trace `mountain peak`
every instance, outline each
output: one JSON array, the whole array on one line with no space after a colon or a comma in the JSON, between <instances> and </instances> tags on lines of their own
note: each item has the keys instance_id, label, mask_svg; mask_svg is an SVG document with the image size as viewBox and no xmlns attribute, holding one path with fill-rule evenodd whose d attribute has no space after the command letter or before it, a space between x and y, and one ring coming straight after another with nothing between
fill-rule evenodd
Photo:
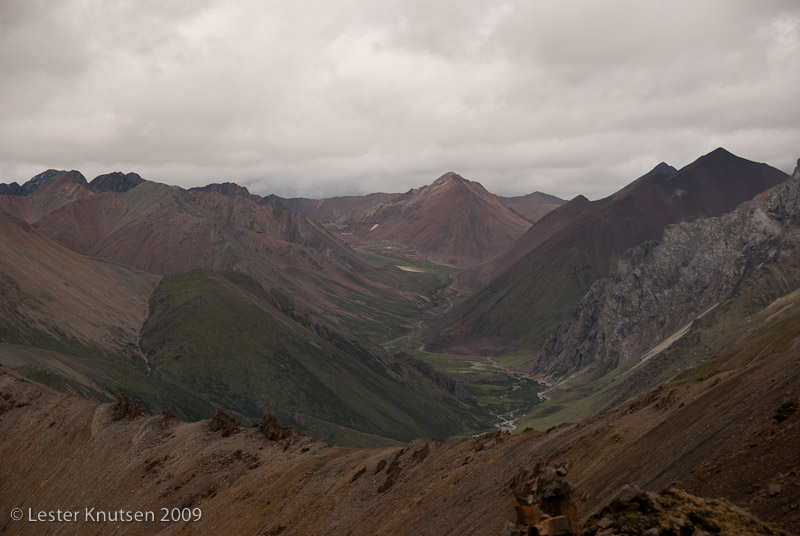
<instances>
[{"instance_id":1,"label":"mountain peak","mask_svg":"<svg viewBox=\"0 0 800 536\"><path fill-rule=\"evenodd\" d=\"M452 181L462 182L466 182L468 181L458 174L452 171L450 171L444 174L431 184L431 186L438 186L446 183Z\"/></svg>"},{"instance_id":2,"label":"mountain peak","mask_svg":"<svg viewBox=\"0 0 800 536\"><path fill-rule=\"evenodd\" d=\"M738 159L740 158L722 147L718 147L718 148L699 158L698 160L703 160L718 161L723 160Z\"/></svg>"},{"instance_id":3,"label":"mountain peak","mask_svg":"<svg viewBox=\"0 0 800 536\"><path fill-rule=\"evenodd\" d=\"M664 162L662 162L657 165L649 172L645 175L669 174L677 172L678 170L672 166Z\"/></svg>"},{"instance_id":4,"label":"mountain peak","mask_svg":"<svg viewBox=\"0 0 800 536\"><path fill-rule=\"evenodd\" d=\"M66 184L73 184L86 187L88 183L82 173L76 170L68 171L56 171L54 174L49 171L39 175L24 185L23 189L34 180L38 180L33 189L35 190L44 189L45 184L49 189L52 184L55 189Z\"/></svg>"},{"instance_id":5,"label":"mountain peak","mask_svg":"<svg viewBox=\"0 0 800 536\"><path fill-rule=\"evenodd\" d=\"M24 196L29 194L54 177L62 173L66 172L62 170L49 169L33 177L21 186L19 194Z\"/></svg>"},{"instance_id":6,"label":"mountain peak","mask_svg":"<svg viewBox=\"0 0 800 536\"><path fill-rule=\"evenodd\" d=\"M479 263L493 256L510 244L530 227L530 222L509 208L477 182L470 181L451 171L443 175L429 185L414 189L366 211L351 215L342 227L348 234L350 243L369 246L388 244L394 247L413 247L420 256L437 262L465 267Z\"/></svg>"},{"instance_id":7,"label":"mountain peak","mask_svg":"<svg viewBox=\"0 0 800 536\"><path fill-rule=\"evenodd\" d=\"M89 185L92 190L96 192L106 192L111 191L121 193L125 192L146 181L136 173L132 172L126 174L121 172L114 172L106 174L100 175L94 178Z\"/></svg>"},{"instance_id":8,"label":"mountain peak","mask_svg":"<svg viewBox=\"0 0 800 536\"><path fill-rule=\"evenodd\" d=\"M190 188L192 190L219 193L225 196L250 195L250 193L247 188L232 182L225 182L223 183L214 183L201 187Z\"/></svg>"}]
</instances>

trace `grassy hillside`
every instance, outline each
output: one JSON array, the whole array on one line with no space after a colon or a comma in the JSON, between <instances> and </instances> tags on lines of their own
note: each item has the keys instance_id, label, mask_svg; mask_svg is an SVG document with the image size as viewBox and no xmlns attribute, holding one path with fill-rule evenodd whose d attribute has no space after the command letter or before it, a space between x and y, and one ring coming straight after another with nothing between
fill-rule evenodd
<instances>
[{"instance_id":1,"label":"grassy hillside","mask_svg":"<svg viewBox=\"0 0 800 536\"><path fill-rule=\"evenodd\" d=\"M561 251L532 270L517 272L505 279L498 279L483 287L449 315L433 321L425 339L426 346L434 352L456 347L468 352L491 354L514 353L518 348L538 348L556 326L567 317L574 305L588 290L591 284L597 277L587 254L574 248ZM507 311L516 311L510 316ZM441 328L436 321L442 321Z\"/></svg>"},{"instance_id":2,"label":"grassy hillside","mask_svg":"<svg viewBox=\"0 0 800 536\"><path fill-rule=\"evenodd\" d=\"M324 439L331 438L347 444L362 443L368 435L400 440L423 436L447 437L482 429L485 416L477 406L456 398L442 389L435 389L414 369L396 362L379 348L366 345L296 316L290 298L278 291L266 292L258 283L240 274L197 271L163 279L151 299L151 314L142 329L141 348L147 355L156 377L195 394L203 400L246 418L257 419L267 410L285 424L290 424Z\"/></svg>"},{"instance_id":3,"label":"grassy hillside","mask_svg":"<svg viewBox=\"0 0 800 536\"><path fill-rule=\"evenodd\" d=\"M162 378L148 375L147 364L137 350L129 347L117 353L107 353L62 335L51 335L35 328L21 329L7 327L0 330L0 359L23 375L59 391L75 393L87 398L103 402L113 400L121 391L142 403L154 414L170 408L180 416L192 420L204 418L213 413L214 405L178 385L166 381Z\"/></svg>"}]
</instances>

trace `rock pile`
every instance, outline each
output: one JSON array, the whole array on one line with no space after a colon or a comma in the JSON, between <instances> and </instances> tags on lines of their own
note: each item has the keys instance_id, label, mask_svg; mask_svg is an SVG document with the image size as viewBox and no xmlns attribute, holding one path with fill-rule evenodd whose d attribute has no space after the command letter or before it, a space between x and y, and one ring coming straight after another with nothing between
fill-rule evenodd
<instances>
[{"instance_id":1,"label":"rock pile","mask_svg":"<svg viewBox=\"0 0 800 536\"><path fill-rule=\"evenodd\" d=\"M518 504L516 508L517 523L507 522L501 533L502 536L532 535L537 536L563 536L580 534L580 527L575 506L571 498L574 487L566 480L567 472L566 464L543 466L539 463L530 474L525 469L517 476L515 493Z\"/></svg>"}]
</instances>

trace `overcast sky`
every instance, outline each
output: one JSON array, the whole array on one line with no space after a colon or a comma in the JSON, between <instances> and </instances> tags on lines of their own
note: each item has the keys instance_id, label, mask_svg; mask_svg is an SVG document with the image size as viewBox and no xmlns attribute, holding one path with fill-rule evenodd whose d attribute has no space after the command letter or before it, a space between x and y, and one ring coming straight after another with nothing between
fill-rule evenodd
<instances>
[{"instance_id":1,"label":"overcast sky","mask_svg":"<svg viewBox=\"0 0 800 536\"><path fill-rule=\"evenodd\" d=\"M580 193L595 198L608 195L663 161L679 168L721 145L744 158L765 162L791 173L800 151L800 2L760 0L585 1L353 0L338 1L198 0L0 0L0 182L23 181L48 168L81 170L88 179L109 171L135 171L149 179L187 187L228 180L244 184L254 193L314 197L407 189L424 185L451 169L499 194L516 195L538 190L569 198Z\"/></svg>"}]
</instances>

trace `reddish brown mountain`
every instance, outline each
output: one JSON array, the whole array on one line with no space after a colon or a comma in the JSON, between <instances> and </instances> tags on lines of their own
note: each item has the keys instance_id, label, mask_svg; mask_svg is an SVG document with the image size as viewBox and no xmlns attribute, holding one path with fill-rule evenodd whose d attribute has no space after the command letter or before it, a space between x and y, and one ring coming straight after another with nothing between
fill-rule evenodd
<instances>
[{"instance_id":1,"label":"reddish brown mountain","mask_svg":"<svg viewBox=\"0 0 800 536\"><path fill-rule=\"evenodd\" d=\"M240 265L250 266L249 271L258 271L257 265L264 265L262 271L290 266L314 271L337 261L345 263L348 271L364 267L360 258L316 223L299 214L270 207L238 185L216 185L189 191L143 180L136 173L100 175L89 185L80 173L72 171L51 175L27 195L0 195L0 209L23 218L66 247L80 253L112 260L155 273L178 273L197 268L232 269Z\"/></svg>"},{"instance_id":2,"label":"reddish brown mountain","mask_svg":"<svg viewBox=\"0 0 800 536\"><path fill-rule=\"evenodd\" d=\"M62 245L78 253L115 261L152 273L173 274L199 269L242 271L268 285L292 290L299 300L318 304L327 303L321 297L322 292L337 292L339 285L308 283L309 278L337 281L346 286L354 284L368 265L347 246L316 223L297 213L270 207L259 197L236 185L212 185L204 189L188 191L144 180L135 173L114 173L97 177L90 186L79 172L48 172L26 182L16 195L0 195L0 210L13 214L31 223Z\"/></svg>"},{"instance_id":3,"label":"reddish brown mountain","mask_svg":"<svg viewBox=\"0 0 800 536\"><path fill-rule=\"evenodd\" d=\"M20 333L22 337L35 336L33 329L56 337L71 339L112 352L129 343L136 343L140 327L148 313L148 298L160 278L128 267L85 257L60 246L21 220L8 214L0 213L0 295L4 296L0 304L0 324L4 333Z\"/></svg>"},{"instance_id":4,"label":"reddish brown mountain","mask_svg":"<svg viewBox=\"0 0 800 536\"><path fill-rule=\"evenodd\" d=\"M379 323L378 331L392 330L416 324L416 320L394 316L387 328L386 314L399 315L398 311L418 311L418 291L413 285L401 290L385 285L386 276L408 281L414 274L398 274L396 268L370 263L316 222L298 213L275 207L237 185L225 184L189 191L146 180L127 190L132 175L109 175L109 191L96 192L88 188L80 175L71 183L63 173L49 179L29 195L0 195L0 209L22 217L62 245L80 253L121 263L156 274L176 274L198 269L239 271L254 278L268 288L277 287L295 300L298 314L310 313L318 323L329 325ZM393 302L391 313L387 313L387 300Z\"/></svg>"},{"instance_id":5,"label":"reddish brown mountain","mask_svg":"<svg viewBox=\"0 0 800 536\"><path fill-rule=\"evenodd\" d=\"M92 192L84 176L79 171L62 171L48 170L25 183L19 190L17 195L0 195L0 211L13 214L31 223L59 208L73 201L91 196Z\"/></svg>"},{"instance_id":6,"label":"reddish brown mountain","mask_svg":"<svg viewBox=\"0 0 800 536\"><path fill-rule=\"evenodd\" d=\"M545 215L553 210L566 203L566 201L555 196L539 192L535 192L524 196L504 197L500 196L499 199L507 206L533 223L539 220Z\"/></svg>"},{"instance_id":7,"label":"reddish brown mountain","mask_svg":"<svg viewBox=\"0 0 800 536\"><path fill-rule=\"evenodd\" d=\"M272 208L261 203L257 196L224 194L197 190L187 191L152 182L144 182L124 192L91 193L48 214L36 222L37 227L62 245L85 255L111 260L156 274L175 274L197 269L241 271L271 286L294 289L302 301L303 297L318 301L320 289L301 284L296 276L298 271L337 281L352 282L367 265L348 247L316 223L297 213Z\"/></svg>"},{"instance_id":8,"label":"reddish brown mountain","mask_svg":"<svg viewBox=\"0 0 800 536\"><path fill-rule=\"evenodd\" d=\"M428 186L412 190L390 201L365 212L352 215L342 227L343 237L354 243L367 246L380 245L412 247L421 255L436 261L456 265L471 265L490 258L510 244L530 226L529 222L508 208L494 195L488 192L477 182L469 181L450 171Z\"/></svg>"},{"instance_id":9,"label":"reddish brown mountain","mask_svg":"<svg viewBox=\"0 0 800 536\"><path fill-rule=\"evenodd\" d=\"M352 213L366 211L380 204L388 202L402 194L394 193L372 193L364 196L344 196L319 199L297 198L290 198L286 199L275 195L266 196L263 201L271 206L300 213L319 222L332 222Z\"/></svg>"},{"instance_id":10,"label":"reddish brown mountain","mask_svg":"<svg viewBox=\"0 0 800 536\"><path fill-rule=\"evenodd\" d=\"M772 167L742 159L720 148L702 157L677 172L663 163L610 197L592 202L580 196L546 215L518 240L479 271L472 274L473 280L484 284L475 294L432 323L425 337L426 342L436 347L492 353L500 353L524 347L531 350L537 350L545 338L568 314L596 279L606 276L624 251L647 240L658 240L667 224L724 214L762 191L785 181L789 176Z\"/></svg>"}]
</instances>

